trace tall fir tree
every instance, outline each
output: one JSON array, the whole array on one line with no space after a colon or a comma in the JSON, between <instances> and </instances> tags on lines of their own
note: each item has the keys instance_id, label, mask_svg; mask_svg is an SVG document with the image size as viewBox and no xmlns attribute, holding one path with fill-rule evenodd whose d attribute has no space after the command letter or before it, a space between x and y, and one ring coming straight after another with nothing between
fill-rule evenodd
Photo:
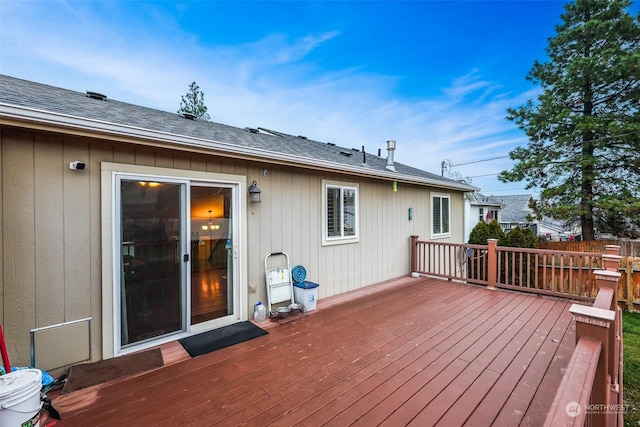
<instances>
[{"instance_id":1,"label":"tall fir tree","mask_svg":"<svg viewBox=\"0 0 640 427\"><path fill-rule=\"evenodd\" d=\"M199 119L206 120L210 120L210 116L207 112L207 108L204 102L204 94L196 83L195 81L190 84L187 94L182 96L181 99L180 106L177 112L180 114L186 113L194 116Z\"/></svg>"},{"instance_id":2,"label":"tall fir tree","mask_svg":"<svg viewBox=\"0 0 640 427\"><path fill-rule=\"evenodd\" d=\"M502 172L499 178L504 182L527 181L527 188L541 188L541 200L537 207L542 215L568 221L579 218L584 240L593 240L595 217L614 211L630 218L640 218L640 16L634 17L627 12L631 3L627 0L577 0L565 5L565 12L561 15L562 23L556 26L556 35L547 41L548 62L535 62L526 79L541 86L542 90L536 101L530 100L523 106L509 109L507 118L517 124L528 136L529 142L526 147L519 147L510 152L511 159L517 161L513 169Z\"/></svg>"}]
</instances>

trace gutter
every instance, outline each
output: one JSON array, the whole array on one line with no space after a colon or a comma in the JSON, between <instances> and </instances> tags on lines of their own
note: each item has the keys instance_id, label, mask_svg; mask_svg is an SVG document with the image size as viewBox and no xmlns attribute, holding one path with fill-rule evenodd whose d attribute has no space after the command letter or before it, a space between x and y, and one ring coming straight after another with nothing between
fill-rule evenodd
<instances>
[{"instance_id":1,"label":"gutter","mask_svg":"<svg viewBox=\"0 0 640 427\"><path fill-rule=\"evenodd\" d=\"M132 126L116 124L109 122L18 106L0 102L0 124L26 128L28 123L33 128L46 131L67 131L77 135L152 146L179 149L186 151L217 155L230 158L245 159L285 165L302 166L309 169L345 173L364 177L381 178L399 182L426 185L460 191L478 191L478 188L465 184L454 182L450 183L437 180L398 173L390 170L386 171L374 170L364 167L326 161L251 147L246 147L224 142L158 131Z\"/></svg>"}]
</instances>

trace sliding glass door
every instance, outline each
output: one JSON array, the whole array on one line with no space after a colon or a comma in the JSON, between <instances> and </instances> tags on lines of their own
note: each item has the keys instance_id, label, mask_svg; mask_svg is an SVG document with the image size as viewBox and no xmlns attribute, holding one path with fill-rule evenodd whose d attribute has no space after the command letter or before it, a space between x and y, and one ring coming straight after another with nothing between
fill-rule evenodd
<instances>
[{"instance_id":1,"label":"sliding glass door","mask_svg":"<svg viewBox=\"0 0 640 427\"><path fill-rule=\"evenodd\" d=\"M120 287L121 315L121 332L120 337L122 347L164 335L181 331L186 327L183 312L185 295L183 290L184 272L182 258L185 227L183 219L183 210L185 195L185 183L140 180L120 178L120 241L121 279Z\"/></svg>"},{"instance_id":2,"label":"sliding glass door","mask_svg":"<svg viewBox=\"0 0 640 427\"><path fill-rule=\"evenodd\" d=\"M216 186L201 184L192 184L190 191L191 233L191 249L192 259L191 263L190 298L190 323L194 325L206 322L234 314L233 269L233 258L232 253L233 227L232 202L233 188L229 186Z\"/></svg>"},{"instance_id":3,"label":"sliding glass door","mask_svg":"<svg viewBox=\"0 0 640 427\"><path fill-rule=\"evenodd\" d=\"M188 332L192 325L212 325L214 321L234 314L236 298L233 274L234 197L237 185L129 175L117 175L116 180L116 233L117 237L119 281L116 294L119 318L115 325L119 330L120 349L124 349L159 340L171 335Z\"/></svg>"}]
</instances>

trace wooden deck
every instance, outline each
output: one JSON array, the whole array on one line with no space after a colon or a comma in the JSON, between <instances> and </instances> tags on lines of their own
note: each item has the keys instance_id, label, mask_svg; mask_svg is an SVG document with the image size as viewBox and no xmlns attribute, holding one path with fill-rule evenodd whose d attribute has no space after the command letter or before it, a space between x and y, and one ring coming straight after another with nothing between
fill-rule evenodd
<instances>
[{"instance_id":1,"label":"wooden deck","mask_svg":"<svg viewBox=\"0 0 640 427\"><path fill-rule=\"evenodd\" d=\"M301 319L280 325L267 321L268 335L192 359L176 343L164 347L165 367L136 376L63 395L53 392L50 396L63 418L56 426L100 426L129 425L205 426L216 425L284 426L461 425L477 426L542 425L575 345L575 328L567 301L433 279L407 277L383 283L344 295L319 301L318 309ZM51 423L43 411L41 426Z\"/></svg>"}]
</instances>

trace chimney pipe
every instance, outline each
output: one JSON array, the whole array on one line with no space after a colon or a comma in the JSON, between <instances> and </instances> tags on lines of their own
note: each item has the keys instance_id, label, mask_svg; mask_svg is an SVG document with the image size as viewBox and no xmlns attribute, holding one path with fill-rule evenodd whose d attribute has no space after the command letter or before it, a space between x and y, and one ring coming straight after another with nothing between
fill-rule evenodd
<instances>
[{"instance_id":1,"label":"chimney pipe","mask_svg":"<svg viewBox=\"0 0 640 427\"><path fill-rule=\"evenodd\" d=\"M396 146L396 141L394 140L388 140L387 143L387 150L388 152L386 169L390 170L395 172L394 159L394 153Z\"/></svg>"}]
</instances>

